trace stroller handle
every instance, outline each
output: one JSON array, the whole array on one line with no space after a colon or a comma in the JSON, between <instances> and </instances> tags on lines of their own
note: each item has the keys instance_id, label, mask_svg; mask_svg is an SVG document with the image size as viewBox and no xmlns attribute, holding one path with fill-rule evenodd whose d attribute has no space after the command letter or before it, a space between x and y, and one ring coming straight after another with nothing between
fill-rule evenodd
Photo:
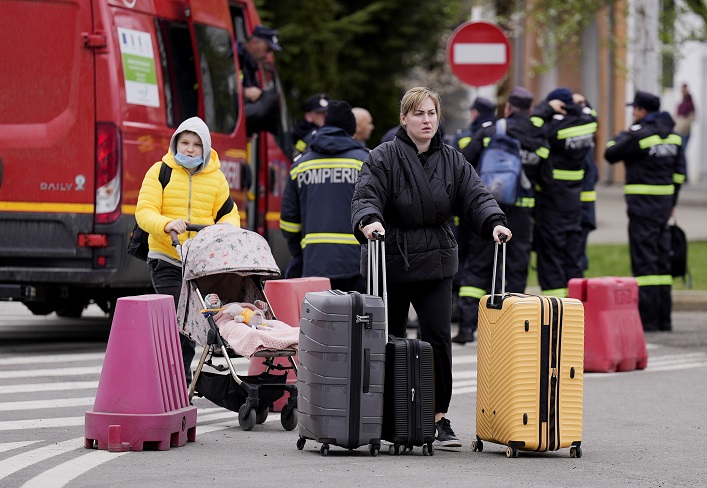
<instances>
[{"instance_id":1,"label":"stroller handle","mask_svg":"<svg viewBox=\"0 0 707 488\"><path fill-rule=\"evenodd\" d=\"M186 230L188 232L192 231L197 232L209 226L210 225L198 224L188 224ZM170 233L172 244L175 247L180 245L177 232L173 230Z\"/></svg>"}]
</instances>

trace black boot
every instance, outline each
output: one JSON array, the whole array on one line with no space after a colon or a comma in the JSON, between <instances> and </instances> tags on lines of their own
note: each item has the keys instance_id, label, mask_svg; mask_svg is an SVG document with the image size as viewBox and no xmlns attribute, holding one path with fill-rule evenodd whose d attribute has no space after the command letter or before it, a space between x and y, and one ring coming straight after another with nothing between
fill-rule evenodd
<instances>
[{"instance_id":1,"label":"black boot","mask_svg":"<svg viewBox=\"0 0 707 488\"><path fill-rule=\"evenodd\" d=\"M459 344L464 344L468 342L474 342L474 332L471 330L466 330L460 329L457 335L452 338L452 342Z\"/></svg>"}]
</instances>

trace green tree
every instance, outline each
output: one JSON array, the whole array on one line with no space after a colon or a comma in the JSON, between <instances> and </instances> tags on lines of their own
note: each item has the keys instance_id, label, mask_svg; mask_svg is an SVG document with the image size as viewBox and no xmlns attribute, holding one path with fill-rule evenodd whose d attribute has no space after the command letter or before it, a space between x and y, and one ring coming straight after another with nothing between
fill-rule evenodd
<instances>
[{"instance_id":1,"label":"green tree","mask_svg":"<svg viewBox=\"0 0 707 488\"><path fill-rule=\"evenodd\" d=\"M402 93L408 86L399 86L399 81L411 68L421 66L433 68L440 62L438 52L452 29L465 20L459 0L439 0L432 2L412 2L401 0L316 0L299 1L260 0L257 4L264 23L278 30L283 51L277 53L278 71L287 94L290 111L297 117L301 116L300 106L302 101L314 93L325 92L335 99L345 99L355 106L364 106L372 112L376 128L372 140L377 141L386 130L398 123L398 105Z\"/></svg>"}]
</instances>

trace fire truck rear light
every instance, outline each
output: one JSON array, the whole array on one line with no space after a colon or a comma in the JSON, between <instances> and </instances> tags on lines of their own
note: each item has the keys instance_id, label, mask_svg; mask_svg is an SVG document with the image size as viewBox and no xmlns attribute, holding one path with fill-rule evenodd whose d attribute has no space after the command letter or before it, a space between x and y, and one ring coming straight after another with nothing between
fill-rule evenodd
<instances>
[{"instance_id":1,"label":"fire truck rear light","mask_svg":"<svg viewBox=\"0 0 707 488\"><path fill-rule=\"evenodd\" d=\"M98 256L96 259L96 263L97 267L105 267L107 263L107 259L106 256Z\"/></svg>"},{"instance_id":2,"label":"fire truck rear light","mask_svg":"<svg viewBox=\"0 0 707 488\"><path fill-rule=\"evenodd\" d=\"M108 236L105 234L78 234L78 247L86 247L103 248L108 247Z\"/></svg>"}]
</instances>

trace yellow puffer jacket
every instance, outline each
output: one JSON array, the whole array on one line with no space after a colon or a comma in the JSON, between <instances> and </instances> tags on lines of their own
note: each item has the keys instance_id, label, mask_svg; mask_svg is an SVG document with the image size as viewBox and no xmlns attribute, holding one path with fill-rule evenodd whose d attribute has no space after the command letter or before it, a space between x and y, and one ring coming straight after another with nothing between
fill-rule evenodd
<instances>
[{"instance_id":1,"label":"yellow puffer jacket","mask_svg":"<svg viewBox=\"0 0 707 488\"><path fill-rule=\"evenodd\" d=\"M164 227L174 219L184 219L195 225L210 225L216 222L216 218L223 205L231 198L227 181L220 169L220 163L216 150L211 150L210 160L203 169L192 175L183 167L177 163L170 151L147 171L139 193L135 216L140 227L149 234L149 249L151 254L158 253L179 261L179 257L171 242L171 236L164 231ZM237 206L234 203L232 210L220 218L218 222L228 222L240 228L240 220ZM172 169L169 181L163 190L158 175L163 161ZM195 235L193 231L179 235L180 243Z\"/></svg>"}]
</instances>

